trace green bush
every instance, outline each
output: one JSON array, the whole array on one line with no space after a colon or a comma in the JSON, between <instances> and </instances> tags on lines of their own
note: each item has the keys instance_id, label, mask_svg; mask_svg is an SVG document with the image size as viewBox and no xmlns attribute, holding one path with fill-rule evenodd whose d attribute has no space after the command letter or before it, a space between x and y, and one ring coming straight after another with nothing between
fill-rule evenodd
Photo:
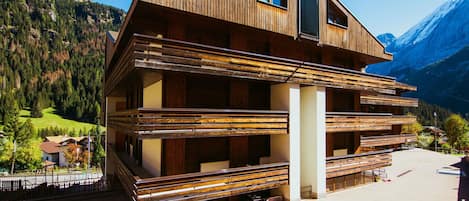
<instances>
[{"instance_id":1,"label":"green bush","mask_svg":"<svg viewBox=\"0 0 469 201\"><path fill-rule=\"evenodd\" d=\"M429 148L429 147L432 143L434 141L434 137L432 136L423 135L419 135L418 138L418 143L419 147L424 148Z\"/></svg>"},{"instance_id":2,"label":"green bush","mask_svg":"<svg viewBox=\"0 0 469 201\"><path fill-rule=\"evenodd\" d=\"M450 144L448 143L446 143L442 145L441 148L443 149L444 153L450 153L452 148Z\"/></svg>"}]
</instances>

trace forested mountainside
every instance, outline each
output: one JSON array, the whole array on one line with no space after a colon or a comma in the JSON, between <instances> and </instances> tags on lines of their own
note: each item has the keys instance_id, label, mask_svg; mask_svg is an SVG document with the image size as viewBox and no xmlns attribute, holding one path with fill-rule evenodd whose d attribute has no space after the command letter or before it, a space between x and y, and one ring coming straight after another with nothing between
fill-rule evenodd
<instances>
[{"instance_id":1,"label":"forested mountainside","mask_svg":"<svg viewBox=\"0 0 469 201\"><path fill-rule=\"evenodd\" d=\"M419 123L423 125L424 126L435 126L435 121L434 112L437 115L436 120L437 127L443 127L446 120L450 115L454 114L453 112L445 108L441 107L437 105L426 103L425 101L419 100L419 107L417 108L405 108L404 111L405 114L410 113L416 116Z\"/></svg>"},{"instance_id":2,"label":"forested mountainside","mask_svg":"<svg viewBox=\"0 0 469 201\"><path fill-rule=\"evenodd\" d=\"M434 63L425 67L425 68L415 71L408 71L403 81L407 83L419 86L418 92L409 94L415 96L427 101L441 106L462 114L469 114L469 45L457 52L457 53L439 62Z\"/></svg>"},{"instance_id":3,"label":"forested mountainside","mask_svg":"<svg viewBox=\"0 0 469 201\"><path fill-rule=\"evenodd\" d=\"M108 30L118 30L124 18L124 11L108 6L84 1L64 0L8 0L0 2L0 74L0 122L5 105L15 100L21 108L45 108L49 106L55 107L60 114L68 118L90 122L94 122L100 112L100 104L102 97L102 84L104 61L105 33Z\"/></svg>"}]
</instances>

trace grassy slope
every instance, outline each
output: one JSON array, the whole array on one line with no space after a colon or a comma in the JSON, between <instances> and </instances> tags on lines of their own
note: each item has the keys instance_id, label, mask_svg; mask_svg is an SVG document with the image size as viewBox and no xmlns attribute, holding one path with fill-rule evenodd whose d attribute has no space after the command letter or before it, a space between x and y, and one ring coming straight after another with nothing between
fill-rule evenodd
<instances>
[{"instance_id":1,"label":"grassy slope","mask_svg":"<svg viewBox=\"0 0 469 201\"><path fill-rule=\"evenodd\" d=\"M33 124L36 129L40 129L44 128L53 127L65 128L69 130L74 130L78 131L81 129L85 129L87 130L95 126L95 125L62 118L61 116L54 113L56 109L52 108L47 108L42 111L43 113L43 117L41 118L31 118L30 115L30 111L24 110L23 109L20 113L20 121L25 121L30 118Z\"/></svg>"}]
</instances>

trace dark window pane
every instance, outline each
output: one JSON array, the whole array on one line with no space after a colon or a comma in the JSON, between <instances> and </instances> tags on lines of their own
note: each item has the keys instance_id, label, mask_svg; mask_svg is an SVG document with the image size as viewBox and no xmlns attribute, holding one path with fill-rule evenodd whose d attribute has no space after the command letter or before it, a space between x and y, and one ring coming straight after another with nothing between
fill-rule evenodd
<instances>
[{"instance_id":1,"label":"dark window pane","mask_svg":"<svg viewBox=\"0 0 469 201\"><path fill-rule=\"evenodd\" d=\"M319 37L319 13L318 0L301 0L301 33L310 35L315 37Z\"/></svg>"},{"instance_id":2,"label":"dark window pane","mask_svg":"<svg viewBox=\"0 0 469 201\"><path fill-rule=\"evenodd\" d=\"M273 4L279 6L283 7L287 7L287 0L273 0Z\"/></svg>"}]
</instances>

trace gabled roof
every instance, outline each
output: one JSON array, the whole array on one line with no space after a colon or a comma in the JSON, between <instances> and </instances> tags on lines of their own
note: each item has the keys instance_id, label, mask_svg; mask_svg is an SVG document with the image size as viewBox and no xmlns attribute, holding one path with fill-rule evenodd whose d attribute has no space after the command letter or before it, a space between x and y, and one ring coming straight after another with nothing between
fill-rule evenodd
<instances>
[{"instance_id":1,"label":"gabled roof","mask_svg":"<svg viewBox=\"0 0 469 201\"><path fill-rule=\"evenodd\" d=\"M53 142L60 144L64 143L62 142L70 141L75 142L79 142L83 140L87 139L87 137L76 137L60 136L48 136L47 138L46 136L46 141Z\"/></svg>"},{"instance_id":2,"label":"gabled roof","mask_svg":"<svg viewBox=\"0 0 469 201\"><path fill-rule=\"evenodd\" d=\"M40 144L40 147L42 151L49 154L58 153L60 152L60 144L53 142L44 142Z\"/></svg>"}]
</instances>

